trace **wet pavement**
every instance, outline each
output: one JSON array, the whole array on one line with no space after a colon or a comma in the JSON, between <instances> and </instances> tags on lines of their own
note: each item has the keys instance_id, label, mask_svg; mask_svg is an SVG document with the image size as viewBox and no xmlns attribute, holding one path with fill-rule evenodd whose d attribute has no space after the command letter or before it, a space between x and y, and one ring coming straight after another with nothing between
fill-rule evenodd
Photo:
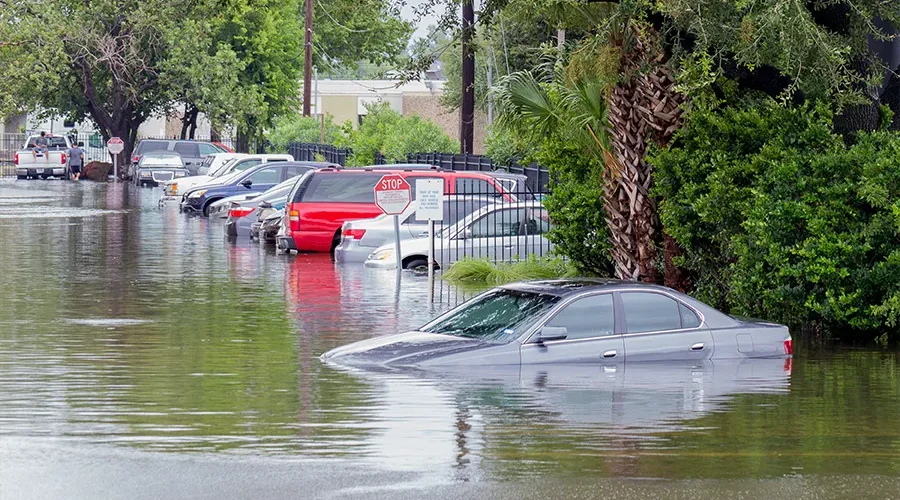
<instances>
[{"instance_id":1,"label":"wet pavement","mask_svg":"<svg viewBox=\"0 0 900 500\"><path fill-rule=\"evenodd\" d=\"M358 267L336 267L326 255L284 256L254 244L226 243L221 224L157 207L158 190L81 182L0 180L0 414L0 499L107 498L896 498L900 489L900 357L895 353L858 350L803 351L791 362L723 363L691 365L493 369L438 373L363 372L325 367L317 358L323 351L352 341L412 329L477 292L438 282L431 302L426 278Z\"/></svg>"}]
</instances>

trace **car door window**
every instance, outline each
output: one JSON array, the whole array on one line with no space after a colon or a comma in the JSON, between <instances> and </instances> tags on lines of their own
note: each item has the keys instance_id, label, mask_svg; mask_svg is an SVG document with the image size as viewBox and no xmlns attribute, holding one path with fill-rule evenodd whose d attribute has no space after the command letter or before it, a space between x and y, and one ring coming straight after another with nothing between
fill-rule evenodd
<instances>
[{"instance_id":1,"label":"car door window","mask_svg":"<svg viewBox=\"0 0 900 500\"><path fill-rule=\"evenodd\" d=\"M544 209L528 209L527 213L525 229L527 235L541 235L549 232L551 226L548 212Z\"/></svg>"},{"instance_id":2,"label":"car door window","mask_svg":"<svg viewBox=\"0 0 900 500\"><path fill-rule=\"evenodd\" d=\"M234 166L234 171L243 171L261 164L263 162L259 159L250 159L241 161Z\"/></svg>"},{"instance_id":3,"label":"car door window","mask_svg":"<svg viewBox=\"0 0 900 500\"><path fill-rule=\"evenodd\" d=\"M200 156L199 147L198 143L184 142L177 142L174 147L175 152L179 153L183 157L196 158Z\"/></svg>"},{"instance_id":4,"label":"car door window","mask_svg":"<svg viewBox=\"0 0 900 500\"><path fill-rule=\"evenodd\" d=\"M469 227L472 238L498 237L515 236L519 235L522 223L525 213L525 209L504 209L491 212L472 223Z\"/></svg>"},{"instance_id":5,"label":"car door window","mask_svg":"<svg viewBox=\"0 0 900 500\"><path fill-rule=\"evenodd\" d=\"M633 292L622 292L621 298L624 309L625 319L628 333L636 333L671 330L677 330L682 328L681 317L679 310L679 303L673 299L659 293Z\"/></svg>"},{"instance_id":6,"label":"car door window","mask_svg":"<svg viewBox=\"0 0 900 500\"><path fill-rule=\"evenodd\" d=\"M682 328L696 328L700 326L701 322L697 314L687 307L682 304L679 304L679 309L681 314L682 324Z\"/></svg>"},{"instance_id":7,"label":"car door window","mask_svg":"<svg viewBox=\"0 0 900 500\"><path fill-rule=\"evenodd\" d=\"M285 178L287 179L305 174L307 172L312 169L312 167L295 165L293 166L286 166L286 174Z\"/></svg>"},{"instance_id":8,"label":"car door window","mask_svg":"<svg viewBox=\"0 0 900 500\"><path fill-rule=\"evenodd\" d=\"M594 295L578 299L567 306L553 317L546 325L553 327L565 327L567 331L567 340L599 337L613 335L615 331L614 322L614 310L612 294L606 294Z\"/></svg>"},{"instance_id":9,"label":"car door window","mask_svg":"<svg viewBox=\"0 0 900 500\"><path fill-rule=\"evenodd\" d=\"M274 184L280 182L283 169L274 167L266 167L268 168L263 168L251 174L249 178L253 184Z\"/></svg>"},{"instance_id":10,"label":"car door window","mask_svg":"<svg viewBox=\"0 0 900 500\"><path fill-rule=\"evenodd\" d=\"M205 156L222 152L220 149L211 144L201 143L199 146L200 155Z\"/></svg>"}]
</instances>

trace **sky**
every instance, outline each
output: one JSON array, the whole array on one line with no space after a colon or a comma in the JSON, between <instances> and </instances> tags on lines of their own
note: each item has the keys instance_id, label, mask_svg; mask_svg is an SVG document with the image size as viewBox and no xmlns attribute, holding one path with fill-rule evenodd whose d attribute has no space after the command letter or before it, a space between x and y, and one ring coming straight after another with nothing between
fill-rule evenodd
<instances>
[{"instance_id":1,"label":"sky","mask_svg":"<svg viewBox=\"0 0 900 500\"><path fill-rule=\"evenodd\" d=\"M439 16L435 13L433 11L423 18L421 19L417 19L413 11L415 7L423 3L423 0L408 0L407 4L401 8L401 14L403 19L414 22L416 30L412 36L412 40L425 37L428 33L428 26L436 24Z\"/></svg>"}]
</instances>

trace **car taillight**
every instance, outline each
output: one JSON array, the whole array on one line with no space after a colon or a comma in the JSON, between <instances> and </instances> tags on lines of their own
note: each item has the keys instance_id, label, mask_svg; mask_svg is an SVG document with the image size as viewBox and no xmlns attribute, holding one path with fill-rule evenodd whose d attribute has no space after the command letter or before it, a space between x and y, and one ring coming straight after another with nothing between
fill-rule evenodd
<instances>
[{"instance_id":1,"label":"car taillight","mask_svg":"<svg viewBox=\"0 0 900 500\"><path fill-rule=\"evenodd\" d=\"M65 164L67 159L67 157L66 153L62 153L61 156L61 164Z\"/></svg>"},{"instance_id":2,"label":"car taillight","mask_svg":"<svg viewBox=\"0 0 900 500\"><path fill-rule=\"evenodd\" d=\"M19 164L19 154L17 153L15 153L14 160L14 164L17 165Z\"/></svg>"},{"instance_id":3,"label":"car taillight","mask_svg":"<svg viewBox=\"0 0 900 500\"><path fill-rule=\"evenodd\" d=\"M342 237L350 239L355 239L360 240L364 235L367 230L361 229L344 229L342 232Z\"/></svg>"},{"instance_id":4,"label":"car taillight","mask_svg":"<svg viewBox=\"0 0 900 500\"><path fill-rule=\"evenodd\" d=\"M784 354L787 355L792 355L793 353L793 349L792 338L788 337L790 338L785 339L783 344L784 348Z\"/></svg>"},{"instance_id":5,"label":"car taillight","mask_svg":"<svg viewBox=\"0 0 900 500\"><path fill-rule=\"evenodd\" d=\"M228 216L232 218L241 218L246 216L253 212L254 208L244 207L239 207L235 208L228 209Z\"/></svg>"},{"instance_id":6,"label":"car taillight","mask_svg":"<svg viewBox=\"0 0 900 500\"><path fill-rule=\"evenodd\" d=\"M289 225L291 231L299 231L299 212L296 210L289 210L288 215Z\"/></svg>"}]
</instances>

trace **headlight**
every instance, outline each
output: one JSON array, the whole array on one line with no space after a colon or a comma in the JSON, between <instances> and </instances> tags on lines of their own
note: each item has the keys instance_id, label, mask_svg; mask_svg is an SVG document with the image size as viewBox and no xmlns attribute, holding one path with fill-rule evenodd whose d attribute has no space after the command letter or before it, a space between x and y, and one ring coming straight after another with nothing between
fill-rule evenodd
<instances>
[{"instance_id":1,"label":"headlight","mask_svg":"<svg viewBox=\"0 0 900 500\"><path fill-rule=\"evenodd\" d=\"M203 196L207 191L208 190L198 190L200 191L195 191L191 192L188 196L188 198L198 198Z\"/></svg>"},{"instance_id":2,"label":"headlight","mask_svg":"<svg viewBox=\"0 0 900 500\"><path fill-rule=\"evenodd\" d=\"M140 177L143 177L148 178L152 176L151 172L147 171L144 171L140 172Z\"/></svg>"},{"instance_id":3,"label":"headlight","mask_svg":"<svg viewBox=\"0 0 900 500\"><path fill-rule=\"evenodd\" d=\"M381 261L389 259L393 257L394 253L393 249L388 249L384 250L378 251L369 256L369 260L374 260Z\"/></svg>"},{"instance_id":4,"label":"headlight","mask_svg":"<svg viewBox=\"0 0 900 500\"><path fill-rule=\"evenodd\" d=\"M185 175L185 173L183 172L175 172L175 177L184 177Z\"/></svg>"}]
</instances>

